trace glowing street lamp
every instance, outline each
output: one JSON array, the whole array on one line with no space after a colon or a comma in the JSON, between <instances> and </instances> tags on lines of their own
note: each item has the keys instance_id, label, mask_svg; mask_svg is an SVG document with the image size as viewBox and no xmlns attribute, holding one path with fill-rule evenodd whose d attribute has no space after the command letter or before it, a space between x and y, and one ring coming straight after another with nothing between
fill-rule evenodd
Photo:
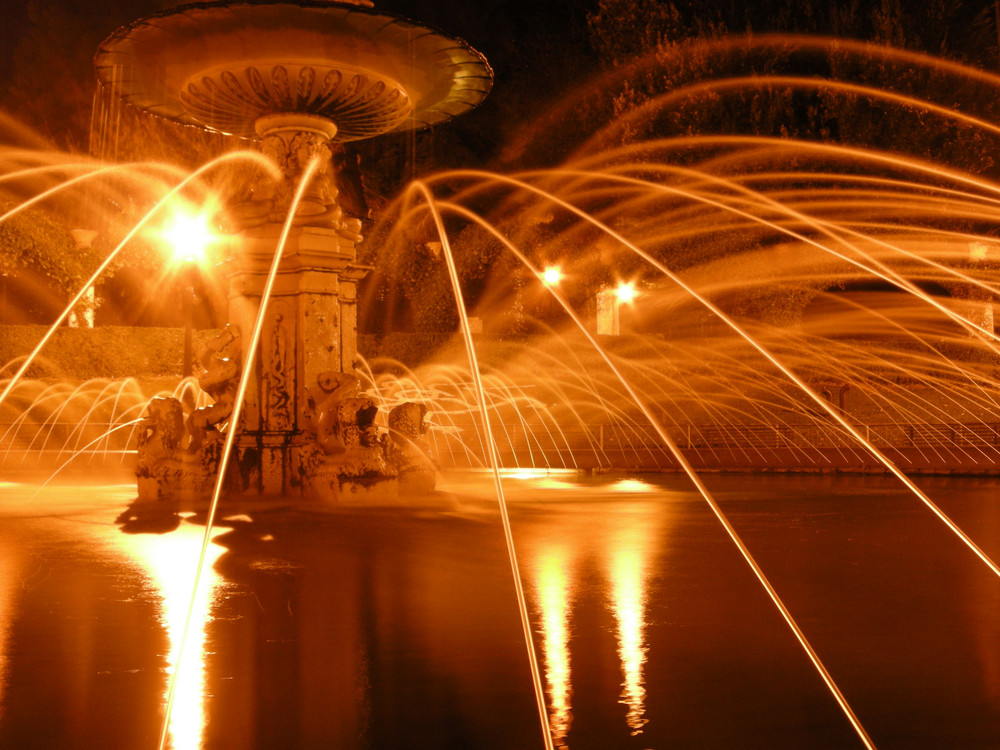
<instances>
[{"instance_id":1,"label":"glowing street lamp","mask_svg":"<svg viewBox=\"0 0 1000 750\"><path fill-rule=\"evenodd\" d=\"M185 323L183 359L183 377L191 376L193 372L193 305L195 297L195 282L198 268L206 263L208 247L220 239L208 224L206 215L181 208L175 211L158 233L160 239L171 251L173 264L183 276L187 286L182 300Z\"/></svg>"},{"instance_id":2,"label":"glowing street lamp","mask_svg":"<svg viewBox=\"0 0 1000 750\"><path fill-rule=\"evenodd\" d=\"M194 213L181 209L174 213L159 233L161 240L171 249L173 261L177 266L191 267L205 263L208 246L218 241L218 237L212 230L203 214Z\"/></svg>"},{"instance_id":3,"label":"glowing street lamp","mask_svg":"<svg viewBox=\"0 0 1000 750\"><path fill-rule=\"evenodd\" d=\"M541 275L541 279L543 284L547 290L553 290L560 285L563 275L559 266L546 266ZM558 307L554 293L545 295L540 304L540 311L547 317L551 318Z\"/></svg>"},{"instance_id":4,"label":"glowing street lamp","mask_svg":"<svg viewBox=\"0 0 1000 750\"><path fill-rule=\"evenodd\" d=\"M616 288L612 289L606 288L599 291L597 295L597 334L619 336L621 331L620 318L620 309L623 304L631 304L635 298L637 293L633 283L622 283Z\"/></svg>"},{"instance_id":5,"label":"glowing street lamp","mask_svg":"<svg viewBox=\"0 0 1000 750\"><path fill-rule=\"evenodd\" d=\"M632 283L622 283L615 291L616 296L619 303L631 303L634 299L636 295L636 291Z\"/></svg>"}]
</instances>

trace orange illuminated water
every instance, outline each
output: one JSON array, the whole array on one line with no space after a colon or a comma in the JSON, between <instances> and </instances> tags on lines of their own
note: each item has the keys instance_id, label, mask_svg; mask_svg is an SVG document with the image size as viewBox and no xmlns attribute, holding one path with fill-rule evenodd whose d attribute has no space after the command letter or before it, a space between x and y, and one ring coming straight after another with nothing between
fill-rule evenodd
<instances>
[{"instance_id":1,"label":"orange illuminated water","mask_svg":"<svg viewBox=\"0 0 1000 750\"><path fill-rule=\"evenodd\" d=\"M169 733L173 747L308 745L332 741L342 748L395 748L419 736L428 746L494 748L541 746L503 539L488 481L448 481L456 502L448 515L404 511L326 515L271 514L215 537L203 599L198 603ZM693 747L854 747L857 737L698 497L674 480L644 478L579 480L567 475L555 480L507 477L512 530L520 549L555 743L570 748ZM886 478L710 477L709 486L793 611L880 748L989 748L1000 742L994 638L1000 615L992 576ZM178 616L188 606L190 570L203 528L188 523L167 534L124 534L113 522L128 494L119 488L48 490L27 513L22 488L0 487L0 541L3 689L0 693L0 746L134 748L156 743ZM998 552L996 481L928 479L925 486L994 553Z\"/></svg>"},{"instance_id":2,"label":"orange illuminated water","mask_svg":"<svg viewBox=\"0 0 1000 750\"><path fill-rule=\"evenodd\" d=\"M618 649L623 676L622 690L620 700L627 708L626 722L634 734L639 734L647 721L645 714L645 699L646 695L644 673L647 651L645 640L648 566L648 545L646 541L647 533L628 529L617 535L609 552L608 574L611 579L613 609L617 623Z\"/></svg>"},{"instance_id":3,"label":"orange illuminated water","mask_svg":"<svg viewBox=\"0 0 1000 750\"><path fill-rule=\"evenodd\" d=\"M541 645L550 710L549 723L555 746L564 746L572 722L572 678L569 643L571 634L570 613L572 602L568 585L567 555L565 547L549 550L536 561L537 568L533 577L537 584L538 618L542 639Z\"/></svg>"}]
</instances>

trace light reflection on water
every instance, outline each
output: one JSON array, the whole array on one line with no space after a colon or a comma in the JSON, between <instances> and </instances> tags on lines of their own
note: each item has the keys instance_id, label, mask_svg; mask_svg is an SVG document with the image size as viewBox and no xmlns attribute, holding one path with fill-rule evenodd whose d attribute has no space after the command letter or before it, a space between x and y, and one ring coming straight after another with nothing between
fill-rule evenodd
<instances>
[{"instance_id":1,"label":"light reflection on water","mask_svg":"<svg viewBox=\"0 0 1000 750\"><path fill-rule=\"evenodd\" d=\"M607 491L618 493L652 493L656 491L656 487L646 482L632 478L627 478L610 483L607 488Z\"/></svg>"},{"instance_id":2,"label":"light reflection on water","mask_svg":"<svg viewBox=\"0 0 1000 750\"><path fill-rule=\"evenodd\" d=\"M10 547L0 547L0 721L2 721L5 703L5 689L7 666L7 642L10 625L13 620L15 604L14 593L18 567L17 560L17 549Z\"/></svg>"},{"instance_id":3,"label":"light reflection on water","mask_svg":"<svg viewBox=\"0 0 1000 750\"><path fill-rule=\"evenodd\" d=\"M534 563L534 588L540 612L540 628L542 636L542 649L549 706L550 729L556 746L563 747L570 728L572 718L571 709L572 686L569 641L570 613L570 596L568 577L572 574L568 551L564 545L556 545L539 553Z\"/></svg>"},{"instance_id":4,"label":"light reflection on water","mask_svg":"<svg viewBox=\"0 0 1000 750\"><path fill-rule=\"evenodd\" d=\"M574 601L589 584L583 557L599 561L607 603L615 622L615 635L622 678L619 700L627 709L625 722L632 736L640 734L646 723L644 666L647 658L647 601L650 570L669 511L666 507L649 508L631 503L626 499L617 507L614 523L609 525L604 514L595 514L585 501L582 505L571 502L560 504L560 519L534 534L529 532L520 538L529 548L531 559L529 588L537 602L542 656L548 693L551 730L557 746L566 746L572 718L573 672L571 668L572 640L574 625ZM640 481L624 480L601 490L623 493L628 491L649 492L655 488ZM578 492L577 496L594 498L594 493Z\"/></svg>"},{"instance_id":5,"label":"light reflection on water","mask_svg":"<svg viewBox=\"0 0 1000 750\"><path fill-rule=\"evenodd\" d=\"M159 624L166 636L167 650L158 654L164 665L161 708L165 706L169 676L173 673L189 607L192 613L188 641L184 650L184 665L178 674L175 699L168 734L169 747L179 750L196 750L203 745L205 674L204 640L211 607L222 583L211 567L225 550L212 544L208 548L203 582L192 608L192 591L205 528L186 524L164 534L125 534L111 521L135 489L130 486L54 488L38 495L35 488L5 482L0 499L0 519L9 529L20 527L23 546L37 553L25 569L24 550L8 538L0 546L0 718L7 703L4 691L6 665L10 659L7 638L18 617L18 591L28 595L42 584L71 585L72 580L52 582L46 553L58 548L80 567L98 564L118 569L116 592L101 594L101 600L152 603L159 609ZM68 612L56 615L86 622L100 617L83 598L78 598ZM90 671L92 646L84 641L78 651L80 668ZM75 712L86 722L85 694L77 694L73 703L82 700ZM113 677L115 670L97 668L98 677ZM136 583L144 589L138 599L132 590ZM89 591L81 575L79 594ZM86 675L64 674L72 682ZM126 673L143 671L132 664ZM142 581L133 578L136 571Z\"/></svg>"},{"instance_id":6,"label":"light reflection on water","mask_svg":"<svg viewBox=\"0 0 1000 750\"><path fill-rule=\"evenodd\" d=\"M645 717L645 690L643 670L646 659L645 631L646 627L646 594L649 538L653 527L646 525L633 525L616 533L607 554L613 609L617 624L618 650L624 679L620 700L628 709L626 721L634 736L639 734L647 721Z\"/></svg>"},{"instance_id":7,"label":"light reflection on water","mask_svg":"<svg viewBox=\"0 0 1000 750\"><path fill-rule=\"evenodd\" d=\"M140 566L156 590L156 596L161 602L161 621L169 640L169 653L165 655L168 675L177 675L168 734L171 746L176 750L197 750L201 747L205 720L206 669L204 648L211 607L222 583L212 567L225 550L213 544L208 545L201 584L197 590L197 597L192 601L196 572L204 535L204 527L183 524L168 534L120 535L120 549ZM178 671L177 659L190 609L190 621L181 664ZM163 702L166 706L169 681L165 681Z\"/></svg>"}]
</instances>

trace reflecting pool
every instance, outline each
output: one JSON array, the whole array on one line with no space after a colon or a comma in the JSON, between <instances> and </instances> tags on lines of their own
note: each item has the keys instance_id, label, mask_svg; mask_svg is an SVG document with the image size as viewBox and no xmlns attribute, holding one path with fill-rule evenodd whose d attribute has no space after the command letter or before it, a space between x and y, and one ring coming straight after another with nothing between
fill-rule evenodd
<instances>
[{"instance_id":1,"label":"reflecting pool","mask_svg":"<svg viewBox=\"0 0 1000 750\"><path fill-rule=\"evenodd\" d=\"M193 611L167 734L174 748L541 748L537 713L499 518L486 481L467 475L442 480L444 491L433 507L310 514L283 511L230 519L214 531L205 578L193 602L192 586L204 528L191 520L128 534L114 521L134 495L134 485L36 490L20 485L0 486L0 748L156 748L169 684L188 611ZM544 680L548 714L556 746L575 748L854 748L859 740L787 627L709 510L680 477L507 477L512 525ZM997 748L1000 741L1000 582L914 498L884 477L717 476L705 480L816 649L878 748ZM1000 480L941 478L922 480L922 488L994 558L1000 557Z\"/></svg>"}]
</instances>

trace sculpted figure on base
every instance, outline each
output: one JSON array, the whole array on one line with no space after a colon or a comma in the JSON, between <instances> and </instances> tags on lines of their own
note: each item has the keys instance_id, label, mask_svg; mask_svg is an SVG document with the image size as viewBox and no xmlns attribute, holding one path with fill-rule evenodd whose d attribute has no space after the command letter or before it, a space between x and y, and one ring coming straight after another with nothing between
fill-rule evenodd
<instances>
[{"instance_id":1,"label":"sculpted figure on base","mask_svg":"<svg viewBox=\"0 0 1000 750\"><path fill-rule=\"evenodd\" d=\"M219 468L223 436L215 427L228 418L232 411L241 368L241 356L239 330L228 325L223 333L203 346L198 357L204 373L199 379L200 386L215 399L215 403L192 412L185 423L182 406L178 399L168 397L150 400L139 437L137 473L139 497L141 501L189 498L204 498L211 494ZM221 354L228 347L229 357Z\"/></svg>"},{"instance_id":2,"label":"sculpted figure on base","mask_svg":"<svg viewBox=\"0 0 1000 750\"><path fill-rule=\"evenodd\" d=\"M388 446L388 455L390 463L395 466L399 476L400 489L411 492L428 492L434 489L436 469L428 454L427 449L422 438L426 431L424 420L428 408L422 403L406 402L391 409L388 416L389 439Z\"/></svg>"},{"instance_id":3,"label":"sculpted figure on base","mask_svg":"<svg viewBox=\"0 0 1000 750\"><path fill-rule=\"evenodd\" d=\"M236 326L227 325L221 334L203 344L198 353L197 359L202 372L198 379L200 387L213 398L213 404L193 411L187 421L187 431L190 437L189 452L197 451L203 443L209 430L214 431L216 425L226 420L232 412L242 366L242 352L240 332ZM228 357L223 354L228 347Z\"/></svg>"},{"instance_id":4,"label":"sculpted figure on base","mask_svg":"<svg viewBox=\"0 0 1000 750\"><path fill-rule=\"evenodd\" d=\"M372 398L359 395L361 385L353 375L337 372L325 372L318 377L318 385L307 392L308 428L325 457L322 462L335 467L340 475L353 477L370 476L393 476L386 461L384 436L380 434L375 422L379 409Z\"/></svg>"},{"instance_id":5,"label":"sculpted figure on base","mask_svg":"<svg viewBox=\"0 0 1000 750\"><path fill-rule=\"evenodd\" d=\"M319 376L317 386L307 392L308 430L313 439L304 470L306 482L312 494L325 501L337 503L395 501L400 489L409 494L434 490L434 468L419 441L424 430L423 419L427 407L416 404L402 404L388 413L388 427L377 424L378 408L373 399L360 393L359 381L352 375L338 372L326 372Z\"/></svg>"},{"instance_id":6,"label":"sculpted figure on base","mask_svg":"<svg viewBox=\"0 0 1000 750\"><path fill-rule=\"evenodd\" d=\"M155 398L149 403L138 440L137 487L140 502L187 499L202 499L210 496L218 469L221 454L222 440L220 433L214 433L214 437L204 441L194 450L184 449L183 444L186 438L181 402L174 398Z\"/></svg>"},{"instance_id":7,"label":"sculpted figure on base","mask_svg":"<svg viewBox=\"0 0 1000 750\"><path fill-rule=\"evenodd\" d=\"M331 228L353 246L362 240L360 219L346 216L338 200L339 191L336 185L330 145L326 139L314 133L282 131L266 135L261 142L261 151L279 167L283 176L277 182L266 175L261 175L245 188L228 212L234 230L244 230L269 224L282 225L290 210L293 197L304 172L313 160L318 160L318 165L296 210L292 225Z\"/></svg>"},{"instance_id":8,"label":"sculpted figure on base","mask_svg":"<svg viewBox=\"0 0 1000 750\"><path fill-rule=\"evenodd\" d=\"M379 410L374 399L363 394L354 375L333 371L321 373L315 386L306 392L305 433L297 440L300 470L299 485L310 497L333 503L395 502L401 489L405 497L434 490L435 468L423 444L425 405L413 403L400 404L388 412L387 423L378 424ZM203 372L198 382L216 401L191 413L185 423L180 401L174 398L157 398L150 401L139 441L137 475L140 501L209 499L219 470L224 436L216 427L231 417L241 369L239 330L229 326L221 335L206 344L198 355ZM233 477L233 489L238 491L239 477Z\"/></svg>"}]
</instances>

